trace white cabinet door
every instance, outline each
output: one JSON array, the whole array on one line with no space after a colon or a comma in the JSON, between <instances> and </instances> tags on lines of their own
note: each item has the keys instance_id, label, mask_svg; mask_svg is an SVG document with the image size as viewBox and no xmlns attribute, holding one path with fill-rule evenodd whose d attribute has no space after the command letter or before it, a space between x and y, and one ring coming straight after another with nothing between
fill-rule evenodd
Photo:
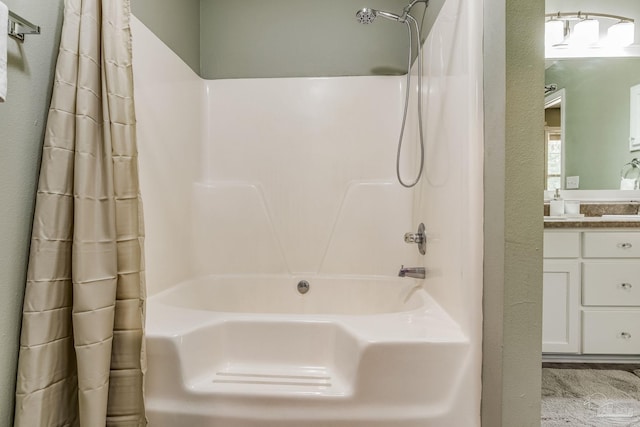
<instances>
[{"instance_id":1,"label":"white cabinet door","mask_svg":"<svg viewBox=\"0 0 640 427\"><path fill-rule=\"evenodd\" d=\"M546 353L580 353L580 275L579 260L551 260L545 259L543 267L543 335L542 350Z\"/></svg>"}]
</instances>

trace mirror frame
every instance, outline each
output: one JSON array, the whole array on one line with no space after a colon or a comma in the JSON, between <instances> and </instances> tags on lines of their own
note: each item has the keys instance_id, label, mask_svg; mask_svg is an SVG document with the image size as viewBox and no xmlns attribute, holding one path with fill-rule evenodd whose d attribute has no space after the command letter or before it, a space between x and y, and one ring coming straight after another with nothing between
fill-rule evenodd
<instances>
[{"instance_id":1,"label":"mirror frame","mask_svg":"<svg viewBox=\"0 0 640 427\"><path fill-rule=\"evenodd\" d=\"M558 94L562 91L561 120L561 137L563 142L562 149L562 184L561 189L564 199L587 201L640 201L640 190L618 190L614 189L600 190L566 190L565 162L566 160L565 151L565 136L566 124L565 126L566 95L563 87L545 96L545 109L551 103L559 98ZM579 58L585 58L585 56L571 56L566 54L563 56L545 56L545 69L548 67L549 61L562 60L569 60ZM554 190L544 190L543 195L545 202L553 199ZM624 57L640 57L640 45L637 54L622 55ZM637 148L632 150L630 144L630 152L637 151ZM595 55L589 57L600 57ZM544 185L546 189L546 180Z\"/></svg>"}]
</instances>

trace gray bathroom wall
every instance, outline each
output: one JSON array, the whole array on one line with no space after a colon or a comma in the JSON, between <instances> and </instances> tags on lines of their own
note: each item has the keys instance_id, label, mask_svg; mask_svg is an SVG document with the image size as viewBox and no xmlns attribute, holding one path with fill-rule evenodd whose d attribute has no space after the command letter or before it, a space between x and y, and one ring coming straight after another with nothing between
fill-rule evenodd
<instances>
[{"instance_id":1,"label":"gray bathroom wall","mask_svg":"<svg viewBox=\"0 0 640 427\"><path fill-rule=\"evenodd\" d=\"M368 7L400 14L410 0L242 0L132 0L132 12L194 70L202 77L208 79L233 78L308 77L383 75L405 74L407 67L408 45L407 27L403 24L379 18L373 24L363 25L356 22L355 15L357 10ZM426 37L445 0L431 0L425 13L424 3L418 3L411 12L422 24L422 39Z\"/></svg>"},{"instance_id":2,"label":"gray bathroom wall","mask_svg":"<svg viewBox=\"0 0 640 427\"><path fill-rule=\"evenodd\" d=\"M355 18L356 11L365 6L400 14L409 0L322 0L243 0L201 0L201 76L208 79L229 78L273 77L355 76L366 75L402 75L407 71L408 39L406 25L378 17L373 24L364 25L357 22ZM445 0L432 0L425 16L424 29L430 28ZM424 12L423 4L417 4L412 13L421 20Z\"/></svg>"},{"instance_id":3,"label":"gray bathroom wall","mask_svg":"<svg viewBox=\"0 0 640 427\"><path fill-rule=\"evenodd\" d=\"M9 427L13 425L15 381L22 307L35 195L43 139L43 135L53 79L53 69L57 53L61 29L63 0L3 0L11 10L41 27L42 35L28 36L23 44L12 39L8 40L8 97L5 103L0 104L0 200L0 427Z\"/></svg>"},{"instance_id":4,"label":"gray bathroom wall","mask_svg":"<svg viewBox=\"0 0 640 427\"><path fill-rule=\"evenodd\" d=\"M190 67L197 73L200 73L200 0L131 0L132 13L150 29Z\"/></svg>"},{"instance_id":5,"label":"gray bathroom wall","mask_svg":"<svg viewBox=\"0 0 640 427\"><path fill-rule=\"evenodd\" d=\"M484 0L484 82L485 168L484 183L485 220L484 235L483 370L482 425L493 427L540 427L541 375L543 192L543 150L540 143L544 124L543 92L544 76L544 0Z\"/></svg>"}]
</instances>

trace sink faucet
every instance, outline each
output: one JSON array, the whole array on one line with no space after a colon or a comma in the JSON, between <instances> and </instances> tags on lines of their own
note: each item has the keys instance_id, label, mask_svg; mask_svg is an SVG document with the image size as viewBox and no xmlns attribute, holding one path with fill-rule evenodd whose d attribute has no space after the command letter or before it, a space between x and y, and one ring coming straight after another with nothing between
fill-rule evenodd
<instances>
[{"instance_id":1,"label":"sink faucet","mask_svg":"<svg viewBox=\"0 0 640 427\"><path fill-rule=\"evenodd\" d=\"M403 264L398 275L400 277L408 277L420 279L424 279L426 275L426 271L424 267L407 267L405 268Z\"/></svg>"}]
</instances>

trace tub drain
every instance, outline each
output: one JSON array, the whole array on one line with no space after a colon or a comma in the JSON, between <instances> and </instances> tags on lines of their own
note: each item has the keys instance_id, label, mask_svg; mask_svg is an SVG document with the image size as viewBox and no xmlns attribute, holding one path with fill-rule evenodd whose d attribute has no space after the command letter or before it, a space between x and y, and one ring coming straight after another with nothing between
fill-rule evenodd
<instances>
[{"instance_id":1,"label":"tub drain","mask_svg":"<svg viewBox=\"0 0 640 427\"><path fill-rule=\"evenodd\" d=\"M309 282L305 280L301 280L297 285L297 289L300 294L305 294L309 291L310 287L310 286Z\"/></svg>"}]
</instances>

